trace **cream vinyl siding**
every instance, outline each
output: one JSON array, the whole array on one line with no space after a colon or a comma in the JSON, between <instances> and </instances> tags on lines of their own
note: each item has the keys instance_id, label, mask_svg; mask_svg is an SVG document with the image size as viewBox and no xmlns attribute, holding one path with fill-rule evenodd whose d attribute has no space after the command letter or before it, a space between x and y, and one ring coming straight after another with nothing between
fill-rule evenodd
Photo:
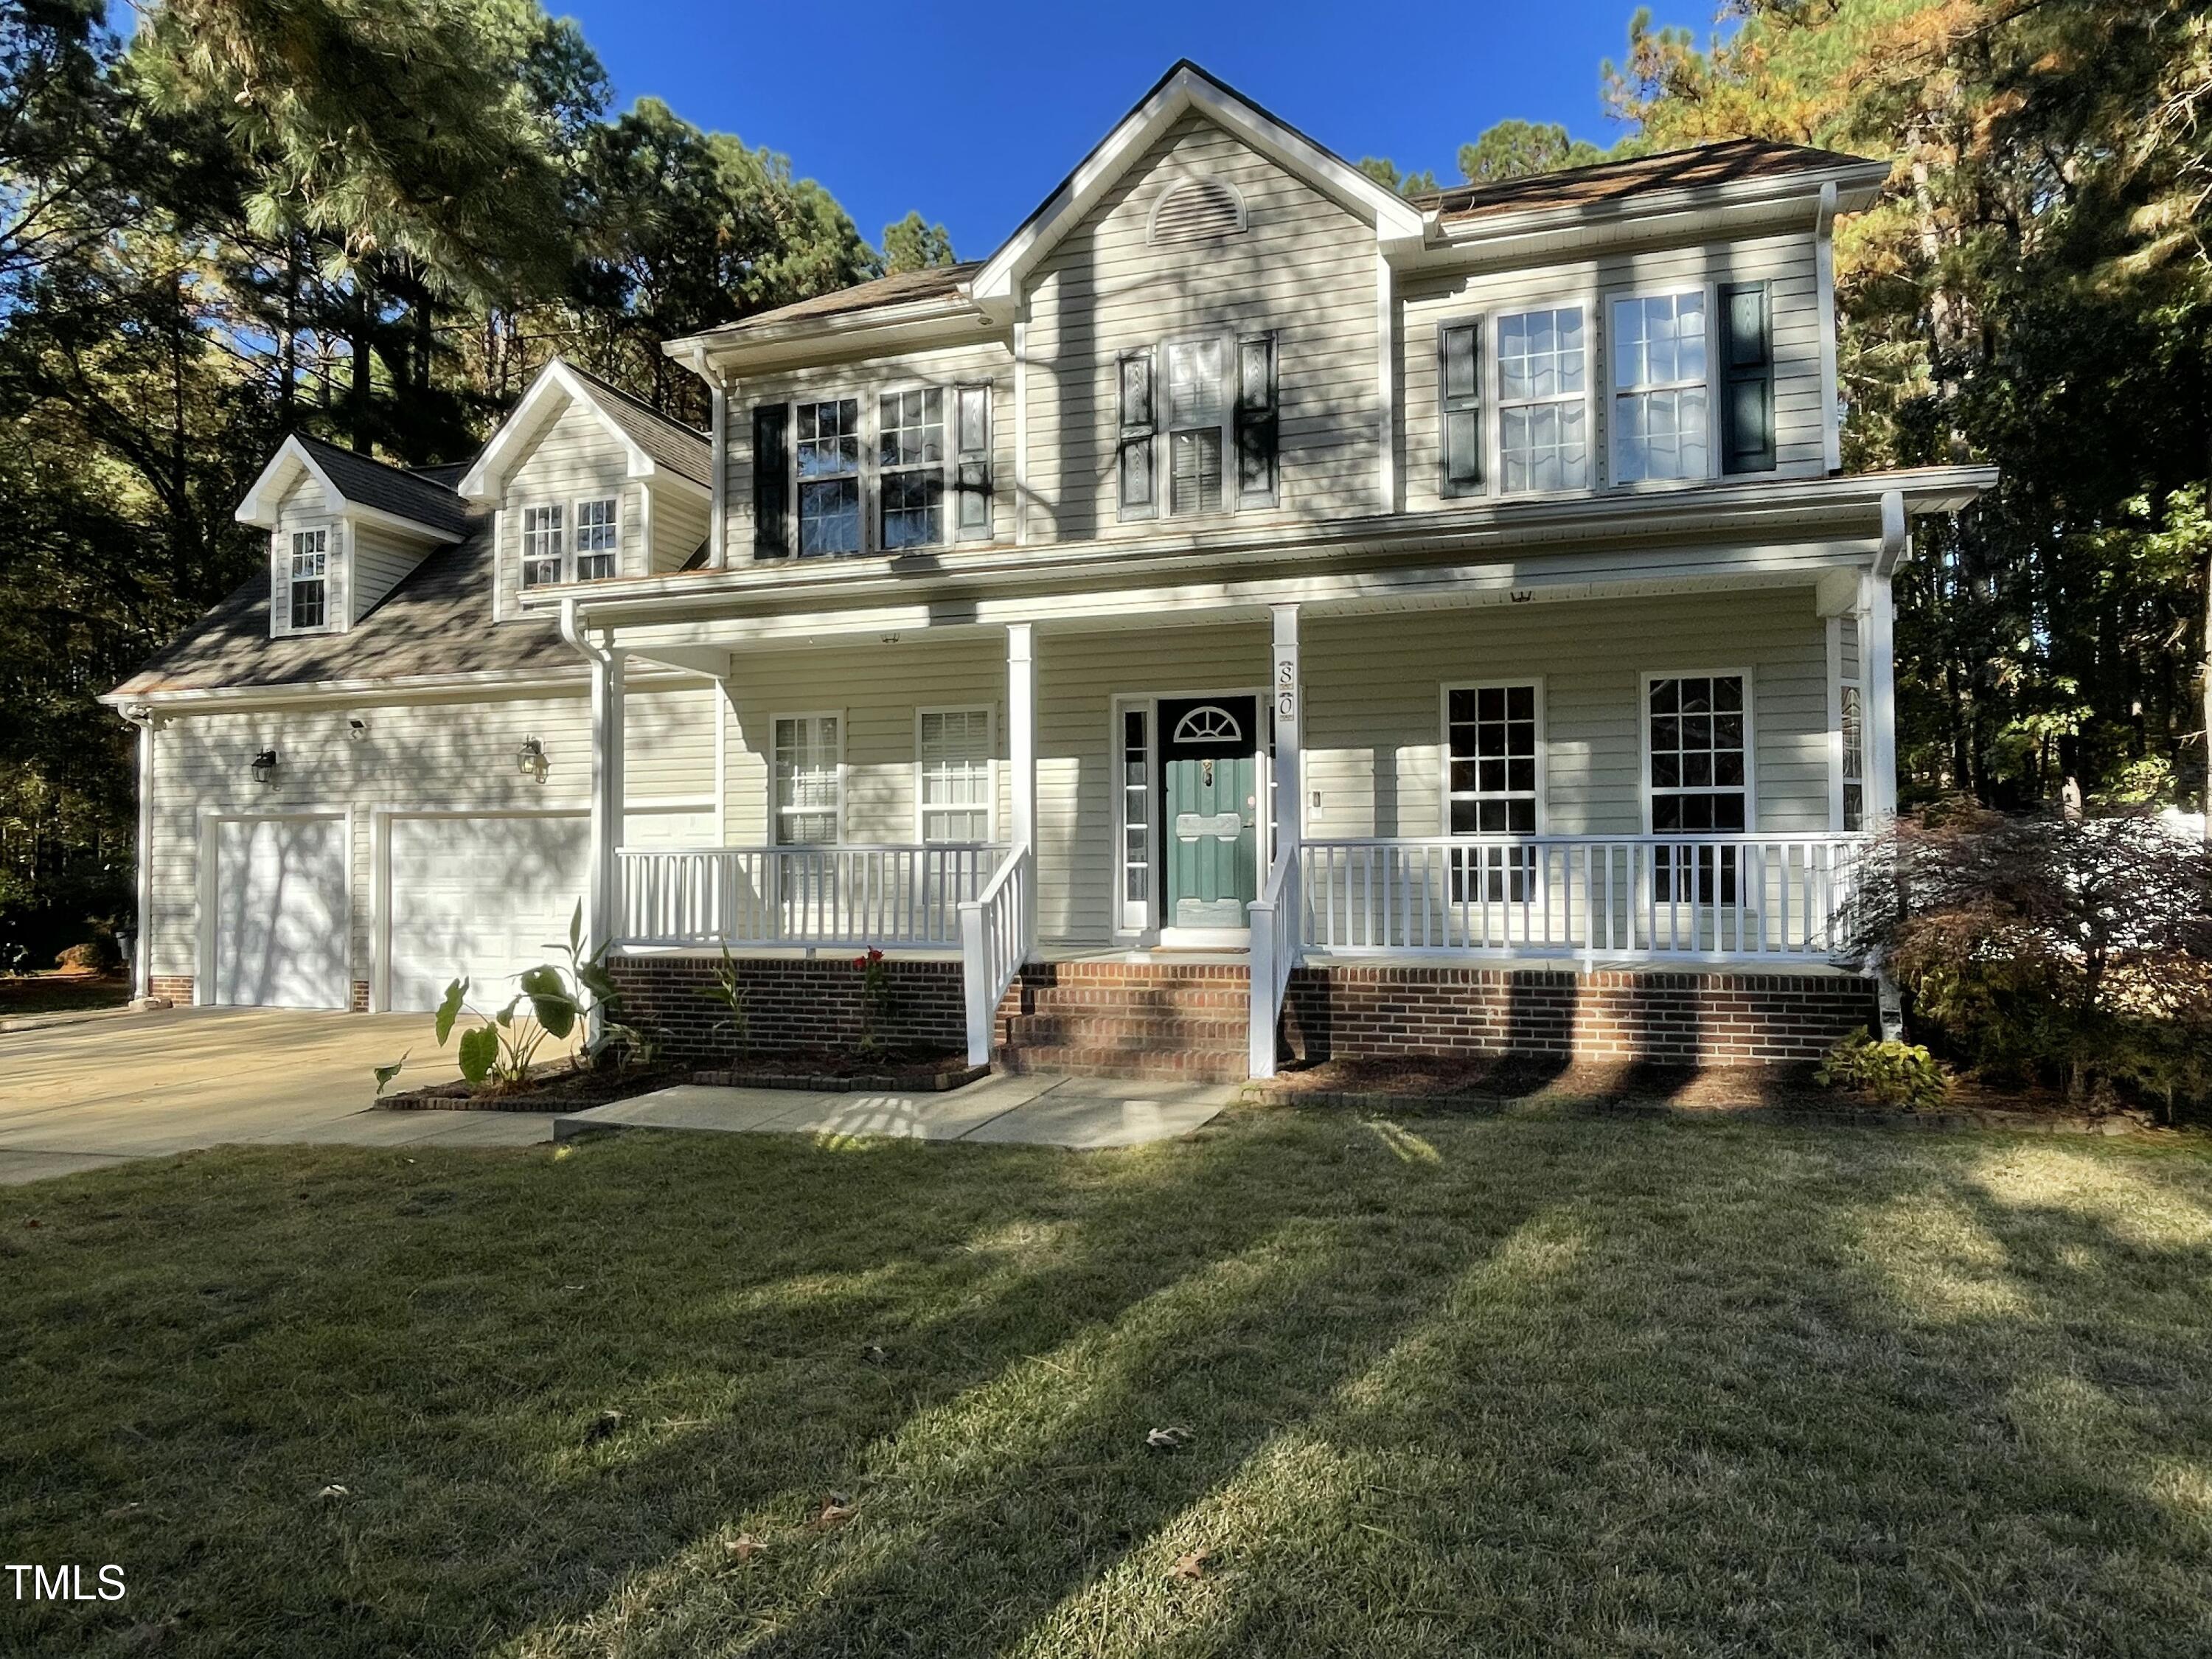
<instances>
[{"instance_id":1,"label":"cream vinyl siding","mask_svg":"<svg viewBox=\"0 0 2212 1659\"><path fill-rule=\"evenodd\" d=\"M652 550L650 568L655 574L679 570L708 538L711 514L709 501L687 489L673 487L654 490L652 503Z\"/></svg>"},{"instance_id":2,"label":"cream vinyl siding","mask_svg":"<svg viewBox=\"0 0 2212 1659\"><path fill-rule=\"evenodd\" d=\"M203 812L269 812L353 806L351 979L368 978L371 911L370 828L374 809L586 808L591 762L588 700L580 676L574 694L435 703L361 703L271 713L187 716L157 730L153 849L152 960L157 975L188 975L196 972L198 823ZM626 701L626 795L629 799L714 799L716 688L696 683L632 689ZM515 753L528 735L544 742L550 765L542 785L520 773ZM278 783L273 787L254 784L247 769L254 752L270 746L280 754ZM368 734L358 742L347 737L349 716L365 720Z\"/></svg>"},{"instance_id":3,"label":"cream vinyl siding","mask_svg":"<svg viewBox=\"0 0 2212 1659\"><path fill-rule=\"evenodd\" d=\"M289 573L292 534L295 531L322 529L328 531L324 624L313 632L342 633L348 625L349 526L326 508L322 488L313 477L303 472L278 505L278 527L270 538L270 625L272 635L289 632Z\"/></svg>"},{"instance_id":4,"label":"cream vinyl siding","mask_svg":"<svg viewBox=\"0 0 2212 1659\"><path fill-rule=\"evenodd\" d=\"M934 386L946 389L946 546L952 545L955 410L949 392L960 385L988 384L992 389L992 452L994 542L1012 539L1015 465L1012 347L1003 341L830 364L749 379L736 383L729 392L726 508L729 527L728 561L734 567L754 559L752 410L762 404L849 397L858 398L863 437L863 545L873 548L873 470L868 465L878 427L879 397L887 390ZM787 440L786 465L796 440L795 424ZM795 488L789 501L795 513Z\"/></svg>"},{"instance_id":5,"label":"cream vinyl siding","mask_svg":"<svg viewBox=\"0 0 2212 1659\"><path fill-rule=\"evenodd\" d=\"M412 571L433 544L408 540L386 529L356 522L348 526L347 547L352 623L360 622Z\"/></svg>"},{"instance_id":6,"label":"cream vinyl siding","mask_svg":"<svg viewBox=\"0 0 2212 1659\"><path fill-rule=\"evenodd\" d=\"M1006 647L1003 634L888 647L876 643L793 651L740 651L733 655L728 684L726 750L726 838L732 845L768 844L769 769L776 715L839 714L845 770L844 816L839 838L848 843L911 843L916 841L916 709L924 707L981 707L993 710L994 759L1005 761ZM998 766L998 823L1007 823L1006 768Z\"/></svg>"},{"instance_id":7,"label":"cream vinyl siding","mask_svg":"<svg viewBox=\"0 0 2212 1659\"><path fill-rule=\"evenodd\" d=\"M1372 228L1194 112L1178 122L1045 257L1024 291L1028 441L1027 536L1036 541L1159 533L1166 520L1116 523L1117 358L1126 351L1186 336L1279 332L1279 505L1191 522L1323 519L1380 512L1376 249ZM1247 228L1215 243L1155 247L1148 238L1148 219L1158 198L1186 175L1224 179L1243 195Z\"/></svg>"},{"instance_id":8,"label":"cream vinyl siding","mask_svg":"<svg viewBox=\"0 0 2212 1659\"><path fill-rule=\"evenodd\" d=\"M535 440L527 454L510 473L502 495L503 533L497 562L501 617L511 619L520 615L520 553L524 507L561 505L564 556L573 561L577 501L612 496L619 501L618 575L646 574L647 568L641 538L640 488L627 479L627 460L622 444L589 407L572 401Z\"/></svg>"},{"instance_id":9,"label":"cream vinyl siding","mask_svg":"<svg viewBox=\"0 0 2212 1659\"><path fill-rule=\"evenodd\" d=\"M1822 833L1829 824L1826 629L1809 587L1693 596L1546 603L1354 617L1307 617L1303 627L1305 832L1313 838L1442 835L1441 686L1449 684L1540 681L1545 747L1543 820L1547 834L1643 834L1641 690L1646 672L1749 670L1756 792L1752 828L1771 833Z\"/></svg>"},{"instance_id":10,"label":"cream vinyl siding","mask_svg":"<svg viewBox=\"0 0 2212 1659\"><path fill-rule=\"evenodd\" d=\"M1482 318L1481 357L1486 495L1496 496L1496 319L1501 315L1569 304L1583 306L1593 402L1590 435L1594 473L1600 483L1610 482L1610 301L1616 298L1735 283L1767 283L1772 336L1777 470L1745 477L1818 476L1825 471L1820 312L1814 238L1809 229L1801 234L1621 251L1597 259L1561 259L1466 276L1410 279L1404 290L1401 333L1405 503L1409 512L1449 505L1439 493L1441 422L1437 389L1439 323ZM1717 382L1709 381L1709 403L1717 398ZM1717 362L1709 332L1708 362Z\"/></svg>"}]
</instances>

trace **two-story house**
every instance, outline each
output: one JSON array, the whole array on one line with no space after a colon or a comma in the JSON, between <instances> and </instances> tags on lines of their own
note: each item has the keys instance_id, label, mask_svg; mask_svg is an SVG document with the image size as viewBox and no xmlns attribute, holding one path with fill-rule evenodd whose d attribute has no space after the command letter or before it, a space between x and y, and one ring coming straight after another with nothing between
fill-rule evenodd
<instances>
[{"instance_id":1,"label":"two-story house","mask_svg":"<svg viewBox=\"0 0 2212 1659\"><path fill-rule=\"evenodd\" d=\"M1843 475L1831 240L1836 218L1873 202L1887 166L1819 149L1741 141L1404 200L1194 65L1176 65L986 262L885 278L666 343L711 391L711 430L684 428L564 363L542 374L470 466L404 472L300 437L286 442L238 512L270 533L268 570L108 698L141 726L141 988L197 1003L427 1008L456 972L492 981L538 958L580 900L642 1018L695 1050L714 1046L705 985L725 949L743 964L758 1046L849 1036L856 950L891 952L896 1033L1026 1066L1239 1076L1279 1056L1471 1048L1734 1060L1802 1058L1875 1013L1863 965L1835 960L1859 843L1894 804L1890 585L1914 514L1959 508L1993 482L1985 467Z\"/></svg>"}]
</instances>

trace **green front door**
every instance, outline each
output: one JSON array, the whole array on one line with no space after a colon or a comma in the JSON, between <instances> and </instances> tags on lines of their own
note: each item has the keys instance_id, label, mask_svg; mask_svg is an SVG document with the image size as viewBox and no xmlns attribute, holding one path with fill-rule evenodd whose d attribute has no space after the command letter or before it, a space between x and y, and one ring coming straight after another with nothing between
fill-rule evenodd
<instances>
[{"instance_id":1,"label":"green front door","mask_svg":"<svg viewBox=\"0 0 2212 1659\"><path fill-rule=\"evenodd\" d=\"M1158 717L1161 750L1165 910L1164 926L1193 929L1243 929L1248 925L1246 908L1258 894L1257 823L1258 796L1255 700L1249 697L1160 700Z\"/></svg>"}]
</instances>

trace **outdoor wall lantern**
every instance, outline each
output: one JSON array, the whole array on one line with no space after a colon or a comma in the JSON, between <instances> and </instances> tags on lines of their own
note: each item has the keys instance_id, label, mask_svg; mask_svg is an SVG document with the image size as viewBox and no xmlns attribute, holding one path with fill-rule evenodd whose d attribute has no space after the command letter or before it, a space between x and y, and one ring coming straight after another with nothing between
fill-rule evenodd
<instances>
[{"instance_id":1,"label":"outdoor wall lantern","mask_svg":"<svg viewBox=\"0 0 2212 1659\"><path fill-rule=\"evenodd\" d=\"M367 723L362 717L355 716L348 719L348 736L349 740L359 742L367 737L368 730Z\"/></svg>"},{"instance_id":2,"label":"outdoor wall lantern","mask_svg":"<svg viewBox=\"0 0 2212 1659\"><path fill-rule=\"evenodd\" d=\"M273 747L257 752L251 763L252 775L256 782L265 786L273 785L278 764L277 752Z\"/></svg>"},{"instance_id":3,"label":"outdoor wall lantern","mask_svg":"<svg viewBox=\"0 0 2212 1659\"><path fill-rule=\"evenodd\" d=\"M549 769L550 763L542 741L534 736L527 736L516 751L519 772L543 783Z\"/></svg>"}]
</instances>

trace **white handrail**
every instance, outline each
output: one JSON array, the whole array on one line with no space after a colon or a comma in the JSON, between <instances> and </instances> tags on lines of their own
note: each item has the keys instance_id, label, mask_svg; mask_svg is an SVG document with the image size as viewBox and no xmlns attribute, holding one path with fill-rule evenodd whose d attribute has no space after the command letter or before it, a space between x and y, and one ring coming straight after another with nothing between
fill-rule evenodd
<instances>
[{"instance_id":1,"label":"white handrail","mask_svg":"<svg viewBox=\"0 0 2212 1659\"><path fill-rule=\"evenodd\" d=\"M1580 957L1587 963L1601 956L1807 961L1833 958L1847 945L1865 837L1856 835L1743 835L1625 836L1571 836L1376 838L1307 841L1301 847L1305 897L1302 944L1332 954L1431 953Z\"/></svg>"},{"instance_id":2,"label":"white handrail","mask_svg":"<svg viewBox=\"0 0 2212 1659\"><path fill-rule=\"evenodd\" d=\"M980 894L959 905L969 1062L972 1065L989 1064L997 1006L1029 954L1032 944L1035 909L1033 854L1024 846L1009 851Z\"/></svg>"},{"instance_id":3,"label":"white handrail","mask_svg":"<svg viewBox=\"0 0 2212 1659\"><path fill-rule=\"evenodd\" d=\"M1250 1020L1248 1066L1251 1077L1266 1078L1275 1076L1277 1030L1289 980L1299 957L1303 934L1301 860L1296 846L1279 850L1260 898L1249 906Z\"/></svg>"},{"instance_id":4,"label":"white handrail","mask_svg":"<svg viewBox=\"0 0 2212 1659\"><path fill-rule=\"evenodd\" d=\"M659 946L878 945L888 948L952 948L960 945L958 907L979 892L1006 851L991 843L918 845L831 845L681 848L627 848L618 851L621 938L625 943Z\"/></svg>"}]
</instances>

